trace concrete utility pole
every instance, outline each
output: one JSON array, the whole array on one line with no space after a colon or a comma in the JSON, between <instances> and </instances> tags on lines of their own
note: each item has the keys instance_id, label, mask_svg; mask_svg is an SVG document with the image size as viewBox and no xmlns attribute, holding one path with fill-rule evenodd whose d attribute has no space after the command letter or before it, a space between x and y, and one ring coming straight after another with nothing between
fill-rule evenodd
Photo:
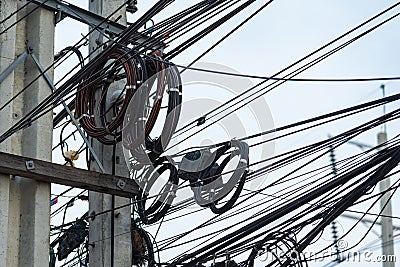
<instances>
[{"instance_id":1,"label":"concrete utility pole","mask_svg":"<svg viewBox=\"0 0 400 267\"><path fill-rule=\"evenodd\" d=\"M130 232L131 214L131 208L129 207L117 210L115 214L109 213L96 217L89 225L89 255L90 266L114 266L118 267L122 266L131 267L131 236ZM105 17L107 17L126 2L123 0L89 0L89 11ZM93 192L89 192L89 213L92 214L98 213L112 208L112 196L110 195ZM93 147L102 162L107 173L112 173L112 146L105 146L96 140L93 140ZM129 173L125 163L121 145L117 145L116 152L116 175L128 177ZM89 39L89 51L91 52L97 48L98 44L104 42L106 37L98 32L94 32ZM126 10L125 6L110 19L126 26ZM115 207L121 206L130 203L128 198L115 197ZM91 165L93 170L99 171L96 163L93 160ZM112 234L111 220L114 220L114 233ZM114 252L112 252L112 243L114 248ZM114 259L112 263L112 256ZM113 240L112 235L115 237Z\"/></svg>"},{"instance_id":2,"label":"concrete utility pole","mask_svg":"<svg viewBox=\"0 0 400 267\"><path fill-rule=\"evenodd\" d=\"M381 216L382 232L382 255L387 257L389 259L394 255L393 236L393 222L391 217L392 215L392 209L390 197L392 192L388 191L382 197L380 201L381 211L382 209L382 215L390 216L388 217ZM391 187L390 177L388 177L380 182L379 187L381 193L387 190ZM378 145L382 144L387 141L387 135L386 131L378 133L377 137L378 141ZM383 261L383 267L395 267L395 261Z\"/></svg>"},{"instance_id":3,"label":"concrete utility pole","mask_svg":"<svg viewBox=\"0 0 400 267\"><path fill-rule=\"evenodd\" d=\"M0 174L0 266L48 266L49 257L50 203L50 184L20 177ZM26 18L0 36L0 73L12 63L16 57L22 54L30 47L38 58L41 64L47 67L53 63L54 43L54 12L39 8L34 11L35 5L30 5L25 9L17 13L0 26L0 32L27 13L34 12ZM52 112L48 112L30 127L16 134L0 144L0 151L48 161L51 161L52 147ZM0 135L51 93L51 89L43 78L40 78L3 110L0 113ZM9 73L0 85L0 107L15 95L40 74L39 70L31 59L28 57ZM15 0L0 1L0 20L5 19L26 2ZM53 78L53 71L49 70L48 75Z\"/></svg>"},{"instance_id":4,"label":"concrete utility pole","mask_svg":"<svg viewBox=\"0 0 400 267\"><path fill-rule=\"evenodd\" d=\"M380 204L382 212L382 215L385 215L389 217L381 217L382 229L382 255L387 257L387 259L391 259L394 255L393 232L393 219L389 216L392 216L391 193L389 190L388 192L384 194L380 200ZM378 146L386 142L387 138L386 123L383 126L383 131L378 133L377 138ZM388 177L380 182L379 187L381 193L387 190L391 187L390 177ZM396 262L387 260L383 262L383 267L394 267ZM385 86L383 83L380 87L382 90L382 97L385 97ZM383 105L383 115L386 115L386 107L387 106Z\"/></svg>"}]
</instances>

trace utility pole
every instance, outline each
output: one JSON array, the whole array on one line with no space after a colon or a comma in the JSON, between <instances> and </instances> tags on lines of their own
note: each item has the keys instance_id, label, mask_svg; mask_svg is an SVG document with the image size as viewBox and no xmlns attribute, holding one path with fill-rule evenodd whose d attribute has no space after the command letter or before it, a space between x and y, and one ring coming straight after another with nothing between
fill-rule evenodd
<instances>
[{"instance_id":1,"label":"utility pole","mask_svg":"<svg viewBox=\"0 0 400 267\"><path fill-rule=\"evenodd\" d=\"M391 193L389 190L388 192L384 193L380 201L380 206L382 211L382 215L386 215L381 217L382 231L382 255L389 259L394 255L393 236L393 222L391 216L392 216ZM391 184L389 176L379 183L380 192L384 192L390 188ZM384 144L387 140L387 135L386 130L382 132L378 133L377 140L378 138L378 145ZM394 261L383 261L383 267L394 267L395 265Z\"/></svg>"},{"instance_id":2,"label":"utility pole","mask_svg":"<svg viewBox=\"0 0 400 267\"><path fill-rule=\"evenodd\" d=\"M381 217L382 229L382 255L389 259L394 255L393 234L393 221L391 217L392 216L391 193L389 190L388 192L384 193L380 201L380 206L382 211L382 215L386 215ZM378 132L377 139L378 145L384 144L387 140L386 123L384 123L382 132ZM390 177L388 177L379 183L380 192L384 192L390 188L391 184ZM394 267L395 265L394 261L383 261L383 267ZM385 97L385 86L383 83L380 87L382 90L382 97ZM387 106L383 105L383 114L386 115L386 107Z\"/></svg>"},{"instance_id":3,"label":"utility pole","mask_svg":"<svg viewBox=\"0 0 400 267\"><path fill-rule=\"evenodd\" d=\"M118 210L115 213L111 212L95 217L89 224L89 256L90 266L102 266L131 267L131 236L130 232L131 218L131 208L129 206ZM129 198L114 197L110 195L89 191L89 214L95 214L103 211L112 209L113 205L116 207L131 203ZM125 0L89 0L89 11L105 17L107 17L124 4ZM92 139L93 147L101 161L107 174L112 172L113 147L104 145L94 139ZM116 175L128 177L129 173L128 169L125 163L121 145L116 145ZM89 37L89 52L94 51L107 38L102 33L94 32ZM126 16L126 8L124 7L114 14L109 20L116 21L120 24L126 25L127 21ZM91 169L99 171L97 164L92 160ZM96 96L99 100L100 92ZM91 58L95 57L94 53Z\"/></svg>"},{"instance_id":4,"label":"utility pole","mask_svg":"<svg viewBox=\"0 0 400 267\"><path fill-rule=\"evenodd\" d=\"M50 204L50 183L42 182L16 176L0 174L0 266L48 266L49 256ZM43 66L48 67L53 63L54 43L54 13L41 8L34 9L36 5L31 5L16 14L0 26L1 32L26 14L30 14L15 26L3 33L0 37L0 73L6 68L18 57L30 48ZM0 144L0 151L47 161L51 161L52 147L52 112L49 111L30 127L19 132ZM27 113L52 92L44 78L40 78L23 93L0 112L0 135ZM31 58L27 57L14 68L0 84L0 107L41 74ZM18 0L0 1L0 20L4 19L26 3ZM53 75L52 68L47 73L52 79Z\"/></svg>"},{"instance_id":5,"label":"utility pole","mask_svg":"<svg viewBox=\"0 0 400 267\"><path fill-rule=\"evenodd\" d=\"M383 195L380 200L380 207L382 216L381 217L381 223L382 255L389 259L391 259L394 254L393 233L393 221L391 217L392 216L391 193L389 190L391 185L390 176L379 182L379 188L380 192L388 191ZM387 140L386 124L383 124L382 131L378 133L377 138L377 144L380 145L384 144ZM365 148L372 148L372 146L354 141L350 141L349 143L357 146L362 149ZM383 267L394 267L395 265L394 261L383 261L382 264ZM385 97L385 86L383 83L380 87L382 90L382 96ZM383 105L383 115L387 114L386 113L386 107L387 106ZM380 146L378 149L379 150L383 149Z\"/></svg>"},{"instance_id":6,"label":"utility pole","mask_svg":"<svg viewBox=\"0 0 400 267\"><path fill-rule=\"evenodd\" d=\"M391 192L385 192L380 200L380 204L381 214L386 216L381 216L381 223L382 255L389 259L391 259L392 255L394 255L393 234L393 221L391 217L392 215L391 196ZM379 188L380 192L384 192L391 187L390 176L379 182ZM381 145L387 141L386 126L384 126L383 131L378 133L377 137L377 141L378 145ZM352 141L350 144L356 145L362 149L365 148L372 148L372 146L358 142ZM383 267L393 267L395 266L394 262L388 261L383 261L382 264Z\"/></svg>"}]
</instances>

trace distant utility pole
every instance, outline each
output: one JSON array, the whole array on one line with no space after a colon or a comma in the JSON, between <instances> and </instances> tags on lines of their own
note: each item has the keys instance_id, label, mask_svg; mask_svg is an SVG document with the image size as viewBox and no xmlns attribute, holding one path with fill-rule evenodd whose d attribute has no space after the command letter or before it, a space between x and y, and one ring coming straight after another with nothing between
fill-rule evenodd
<instances>
[{"instance_id":1,"label":"distant utility pole","mask_svg":"<svg viewBox=\"0 0 400 267\"><path fill-rule=\"evenodd\" d=\"M392 255L394 255L393 232L393 221L391 217L392 216L391 193L389 189L391 185L390 176L379 182L379 188L380 192L385 192L381 198L380 202L381 214L385 216L381 216L381 222L382 250L382 255L386 257L386 259L391 259ZM384 144L387 140L386 124L384 124L381 132L378 133L377 137L377 141L378 145ZM372 146L357 142L352 141L347 143L349 143L357 146L361 148L372 148ZM382 264L383 267L394 267L396 262L392 261L383 261ZM385 98L385 86L381 84L382 93ZM383 114L386 115L386 108L384 105L383 110Z\"/></svg>"},{"instance_id":2,"label":"distant utility pole","mask_svg":"<svg viewBox=\"0 0 400 267\"><path fill-rule=\"evenodd\" d=\"M393 234L393 222L391 216L392 216L391 193L389 190L388 192L384 193L380 201L381 211L382 209L382 215L386 215L381 217L382 229L382 255L386 256L389 260L391 257L391 255L394 255ZM379 133L377 137L378 145L384 144L387 140L386 124L384 124L383 131ZM390 177L388 177L381 181L379 185L380 191L384 192L390 188L391 184ZM395 267L395 262L393 261L383 261L383 267ZM381 85L382 92L384 98L385 94L385 86ZM386 109L384 105L383 110L384 114L386 114Z\"/></svg>"},{"instance_id":3,"label":"distant utility pole","mask_svg":"<svg viewBox=\"0 0 400 267\"><path fill-rule=\"evenodd\" d=\"M131 267L131 236L130 232L131 216L131 208L129 206L118 210L114 213L110 212L95 217L93 221L89 220L89 260L90 266ZM89 213L93 214L112 209L113 204L116 207L130 203L130 198L113 197L111 195L89 191ZM126 2L125 0L89 0L89 11L105 17L107 17ZM111 174L112 170L112 163L113 147L104 145L94 139L92 139L93 147L102 163L106 172ZM116 150L116 175L128 177L129 173L125 163L121 145L117 145ZM96 31L89 36L89 53L91 53L108 38ZM110 18L111 21L116 21L120 24L126 25L127 21L126 16L126 8L124 7ZM95 161L91 160L91 169L100 171ZM96 53L91 56L91 60L97 54ZM96 95L100 98L100 93Z\"/></svg>"},{"instance_id":4,"label":"distant utility pole","mask_svg":"<svg viewBox=\"0 0 400 267\"><path fill-rule=\"evenodd\" d=\"M390 197L391 193L389 190L388 192L384 193L380 201L381 214L386 216L381 216L381 223L380 221L382 232L381 230L382 248L382 255L386 256L387 259L391 259L391 255L394 255L393 237L393 222L391 217L392 215L392 209ZM379 182L379 188L380 192L384 192L391 187L390 176ZM377 137L378 145L384 144L387 140L387 135L386 130L378 133ZM361 148L372 148L372 146L357 142L353 141L350 143ZM395 267L394 262L387 261L383 261L382 264L383 267Z\"/></svg>"},{"instance_id":5,"label":"distant utility pole","mask_svg":"<svg viewBox=\"0 0 400 267\"><path fill-rule=\"evenodd\" d=\"M41 182L21 177L0 174L0 266L30 266L39 267L48 266L49 258L50 204L50 183ZM41 73L30 57L26 57L22 60L17 62L4 74L4 70L8 68L17 57L25 53L29 47L40 63L47 68L53 63L54 41L54 12L39 8L33 4L15 14L16 10L25 4L25 1L12 0L0 1L0 21L15 13L10 18L0 25L0 75L3 74L0 84L0 106L2 106L32 81ZM52 112L50 111L29 127L17 133L0 144L0 151L47 161L51 161L52 149ZM52 92L51 88L42 77L35 82L24 92L3 109L0 113L0 136L9 128ZM6 29L26 14L29 15L10 29ZM47 73L51 79L53 75L52 68Z\"/></svg>"}]
</instances>

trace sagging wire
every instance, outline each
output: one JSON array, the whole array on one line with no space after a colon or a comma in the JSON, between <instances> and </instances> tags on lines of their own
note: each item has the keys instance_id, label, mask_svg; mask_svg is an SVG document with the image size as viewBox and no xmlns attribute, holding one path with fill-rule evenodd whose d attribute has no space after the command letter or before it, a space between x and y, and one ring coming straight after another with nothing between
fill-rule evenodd
<instances>
[{"instance_id":1,"label":"sagging wire","mask_svg":"<svg viewBox=\"0 0 400 267\"><path fill-rule=\"evenodd\" d=\"M281 74L316 54L320 52L324 49L335 43L366 25L371 22L393 9L397 7L400 3L396 3L388 8L367 20L348 31L317 49L300 59L291 64L275 74L271 77L276 77ZM187 128L193 124L197 124L201 118L205 118L210 119L215 116L209 117L209 115L215 112L220 109L224 106L238 99L248 93L257 88L269 80L265 80L248 89L212 110L207 112L198 119L193 121L177 130L175 134L178 136L189 130L194 128L196 126L193 126L188 129ZM289 74L284 76L285 79L290 76L297 72L294 71ZM224 109L216 114L219 114L228 109ZM323 59L325 57L319 57ZM313 62L317 62L314 59ZM261 94L264 95L265 93ZM181 131L186 130L183 132ZM304 72L304 66L303 69ZM266 92L271 90L271 89Z\"/></svg>"}]
</instances>

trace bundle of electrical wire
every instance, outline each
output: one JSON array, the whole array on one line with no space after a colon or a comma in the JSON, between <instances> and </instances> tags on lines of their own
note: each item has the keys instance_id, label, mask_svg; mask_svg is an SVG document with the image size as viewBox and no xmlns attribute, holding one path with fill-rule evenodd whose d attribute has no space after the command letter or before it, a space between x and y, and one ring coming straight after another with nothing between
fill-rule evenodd
<instances>
[{"instance_id":1,"label":"bundle of electrical wire","mask_svg":"<svg viewBox=\"0 0 400 267\"><path fill-rule=\"evenodd\" d=\"M146 77L144 69L139 67L141 59L139 56L131 57L131 52L123 48L119 48L109 54L105 61L99 63L96 67L91 70L87 76L83 79L78 88L75 105L76 109L76 115L79 119L80 123L88 135L97 139L105 144L113 144L121 139L121 128L125 112L138 84L142 83ZM114 103L107 103L107 98L111 84L115 81L119 81L122 77L126 78L126 84ZM94 76L102 74L101 70L106 65L109 60L114 64L122 63L123 75L119 75L119 69L114 67L111 69L114 71L109 72L105 79L98 80L95 82L91 82ZM111 107L115 109L110 120L106 114L110 111ZM119 99L121 99L121 105L117 105ZM80 87L84 87L86 90L79 90ZM99 99L95 100L98 95Z\"/></svg>"},{"instance_id":2,"label":"bundle of electrical wire","mask_svg":"<svg viewBox=\"0 0 400 267\"><path fill-rule=\"evenodd\" d=\"M149 74L154 73L137 91L131 101L126 111L123 129L123 145L129 155L128 158L133 159L142 164L150 164L161 155L168 144L177 126L181 110L182 96L182 86L179 72L173 64L165 64L159 60L146 60L146 67ZM160 135L154 138L150 136L158 119L163 99L166 103L164 93L166 92L168 96L168 100L166 116ZM152 94L153 85L155 85L155 92ZM152 96L154 100L151 106L150 103Z\"/></svg>"},{"instance_id":3,"label":"bundle of electrical wire","mask_svg":"<svg viewBox=\"0 0 400 267\"><path fill-rule=\"evenodd\" d=\"M147 168L139 182L141 188L138 195L136 196L138 211L141 221L145 224L152 224L158 221L166 215L175 197L178 186L178 173L174 162L165 157L158 158L152 167ZM150 194L150 190L154 185L156 181L162 179L160 175L169 171L168 179L159 193L159 197L153 200L152 204L146 208L146 203L147 199Z\"/></svg>"},{"instance_id":4,"label":"bundle of electrical wire","mask_svg":"<svg viewBox=\"0 0 400 267\"><path fill-rule=\"evenodd\" d=\"M236 140L232 140L225 145L217 149L212 157L213 159L208 165L205 170L201 170L200 180L195 182L191 181L191 188L194 194L194 199L198 205L210 207L213 213L221 214L233 207L240 194L246 179L248 163L249 163L249 148L246 142ZM229 178L225 183L223 180L222 175L229 162L239 155L239 160L233 172L226 174ZM227 201L223 201L224 205L217 207L218 202L225 198L233 189L234 191L233 195ZM234 150L225 155L232 147ZM220 164L216 163L224 157L224 158Z\"/></svg>"}]
</instances>

